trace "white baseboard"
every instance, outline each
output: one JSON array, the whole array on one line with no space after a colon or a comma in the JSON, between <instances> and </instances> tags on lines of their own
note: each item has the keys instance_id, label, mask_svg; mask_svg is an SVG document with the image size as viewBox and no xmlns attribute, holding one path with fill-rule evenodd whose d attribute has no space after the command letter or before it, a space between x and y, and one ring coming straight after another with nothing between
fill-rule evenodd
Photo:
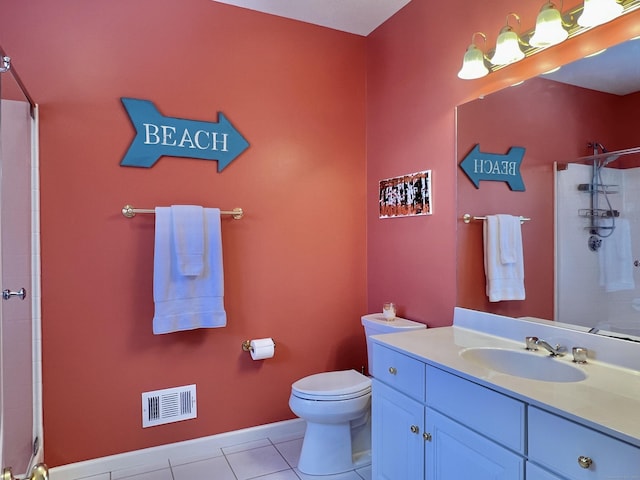
<instances>
[{"instance_id":1,"label":"white baseboard","mask_svg":"<svg viewBox=\"0 0 640 480\"><path fill-rule=\"evenodd\" d=\"M215 456L219 453L221 448L231 446L262 439L269 439L274 443L304 436L306 422L300 418L291 420L283 421L186 441L170 444L109 456L51 468L49 473L51 480L73 480L100 475L119 470L129 469L145 465L168 465L169 460L173 464L183 463L190 459L205 458Z\"/></svg>"}]
</instances>

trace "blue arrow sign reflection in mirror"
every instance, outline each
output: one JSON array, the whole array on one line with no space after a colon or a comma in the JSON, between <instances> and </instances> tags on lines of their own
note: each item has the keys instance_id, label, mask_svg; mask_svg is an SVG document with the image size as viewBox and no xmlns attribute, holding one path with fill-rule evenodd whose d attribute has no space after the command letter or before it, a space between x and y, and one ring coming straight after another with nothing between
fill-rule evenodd
<instances>
[{"instance_id":1,"label":"blue arrow sign reflection in mirror","mask_svg":"<svg viewBox=\"0 0 640 480\"><path fill-rule=\"evenodd\" d=\"M120 98L136 131L136 135L120 165L151 168L161 156L166 156L212 160L217 160L218 164L217 171L220 172L249 147L249 143L234 127L223 114L219 113L219 122L208 122L176 118L163 116L151 101L129 98Z\"/></svg>"},{"instance_id":2,"label":"blue arrow sign reflection in mirror","mask_svg":"<svg viewBox=\"0 0 640 480\"><path fill-rule=\"evenodd\" d=\"M521 147L511 147L507 154L498 154L481 152L478 143L463 160L460 164L460 168L462 169L476 187L479 188L479 182L483 180L492 181L499 181L506 182L510 189L514 191L525 191L525 188L520 171L520 167L525 153L525 148Z\"/></svg>"}]
</instances>

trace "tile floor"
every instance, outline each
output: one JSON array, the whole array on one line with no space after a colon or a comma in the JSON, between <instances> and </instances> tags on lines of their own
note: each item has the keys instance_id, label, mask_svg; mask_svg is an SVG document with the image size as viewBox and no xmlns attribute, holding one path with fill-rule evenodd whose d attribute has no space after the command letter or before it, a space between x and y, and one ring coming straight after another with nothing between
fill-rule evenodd
<instances>
[{"instance_id":1,"label":"tile floor","mask_svg":"<svg viewBox=\"0 0 640 480\"><path fill-rule=\"evenodd\" d=\"M303 438L286 439L275 441L264 439L222 448L205 458L196 458L179 460L169 459L163 464L149 465L115 471L83 478L82 480L247 480L253 479L266 480L371 480L371 466L336 475L318 476L306 475L296 470Z\"/></svg>"}]
</instances>

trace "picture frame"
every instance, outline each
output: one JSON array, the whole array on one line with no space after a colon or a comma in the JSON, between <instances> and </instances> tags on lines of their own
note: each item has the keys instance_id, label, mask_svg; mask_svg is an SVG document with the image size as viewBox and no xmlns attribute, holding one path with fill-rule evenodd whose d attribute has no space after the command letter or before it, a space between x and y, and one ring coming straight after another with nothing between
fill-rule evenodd
<instances>
[{"instance_id":1,"label":"picture frame","mask_svg":"<svg viewBox=\"0 0 640 480\"><path fill-rule=\"evenodd\" d=\"M379 185L379 218L385 218L404 217L408 216L431 215L433 212L432 195L432 178L431 169L391 178L380 180Z\"/></svg>"}]
</instances>

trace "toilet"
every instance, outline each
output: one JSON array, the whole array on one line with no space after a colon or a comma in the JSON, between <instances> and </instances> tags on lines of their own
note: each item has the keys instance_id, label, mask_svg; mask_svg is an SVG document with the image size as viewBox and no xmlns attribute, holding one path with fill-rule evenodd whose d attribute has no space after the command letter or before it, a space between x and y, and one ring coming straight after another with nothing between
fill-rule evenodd
<instances>
[{"instance_id":1,"label":"toilet","mask_svg":"<svg viewBox=\"0 0 640 480\"><path fill-rule=\"evenodd\" d=\"M371 379L355 370L343 370L314 374L303 378L293 383L288 405L293 413L306 421L307 425L299 461L298 468L302 473L313 475L327 475L340 473L370 465L371 435L370 415L371 403ZM385 320L382 314L370 314L362 317L361 321L365 331L367 345L369 372L372 372L372 349L369 338L372 335L419 329L425 329L426 325L397 317L392 321Z\"/></svg>"}]
</instances>

